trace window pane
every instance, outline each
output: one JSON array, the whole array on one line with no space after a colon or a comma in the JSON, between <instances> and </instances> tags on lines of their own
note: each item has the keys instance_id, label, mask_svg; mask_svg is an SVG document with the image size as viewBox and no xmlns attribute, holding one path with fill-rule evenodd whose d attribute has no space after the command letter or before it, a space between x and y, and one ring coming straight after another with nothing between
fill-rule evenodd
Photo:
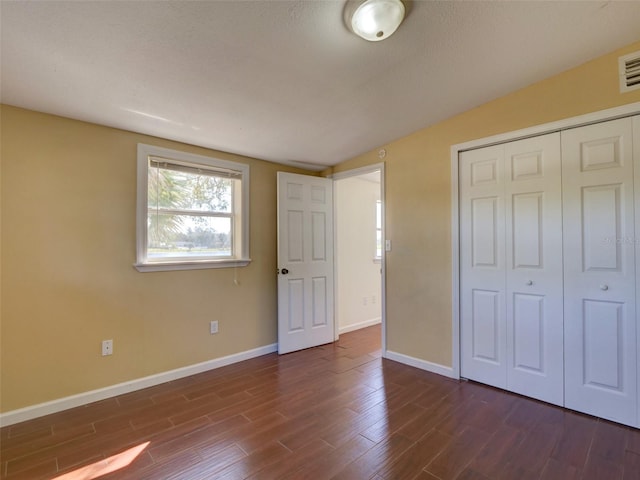
<instances>
[{"instance_id":1,"label":"window pane","mask_svg":"<svg viewBox=\"0 0 640 480\"><path fill-rule=\"evenodd\" d=\"M150 212L148 216L148 248L147 255L149 259L161 259L171 257L205 258L210 257L232 257L232 218L206 217L198 216L157 214Z\"/></svg>"},{"instance_id":2,"label":"window pane","mask_svg":"<svg viewBox=\"0 0 640 480\"><path fill-rule=\"evenodd\" d=\"M221 212L230 213L232 209L232 193L234 180L210 175L179 171L174 168L168 169L157 167L150 165L148 177L148 203L149 209L158 208L166 208L187 210Z\"/></svg>"},{"instance_id":3,"label":"window pane","mask_svg":"<svg viewBox=\"0 0 640 480\"><path fill-rule=\"evenodd\" d=\"M382 255L382 232L381 230L377 230L376 235L376 257L381 257Z\"/></svg>"}]
</instances>

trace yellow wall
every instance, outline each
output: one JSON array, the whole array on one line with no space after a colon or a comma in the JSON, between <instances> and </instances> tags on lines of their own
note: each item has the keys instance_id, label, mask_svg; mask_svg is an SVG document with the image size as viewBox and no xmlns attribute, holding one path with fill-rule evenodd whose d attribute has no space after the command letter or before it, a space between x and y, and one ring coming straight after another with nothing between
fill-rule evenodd
<instances>
[{"instance_id":1,"label":"yellow wall","mask_svg":"<svg viewBox=\"0 0 640 480\"><path fill-rule=\"evenodd\" d=\"M619 94L618 56L640 50L640 41L629 46L556 76L540 82L383 146L388 151L385 159L386 233L394 248L387 256L387 346L389 350L445 366L452 366L451 273L451 202L450 147L455 144L640 101L640 90ZM377 149L333 167L333 173L380 162Z\"/></svg>"},{"instance_id":2,"label":"yellow wall","mask_svg":"<svg viewBox=\"0 0 640 480\"><path fill-rule=\"evenodd\" d=\"M147 136L2 105L1 116L2 197L1 272L2 280L1 328L1 409L5 412L275 343L277 339L276 266L276 174L277 170L303 172L274 164L199 148ZM147 273L135 271L136 145L140 142L248 163L251 169L251 264L244 268ZM114 339L114 356L101 357L101 340ZM212 336L208 332L210 320L218 320L220 333ZM236 273L241 285L233 285Z\"/></svg>"}]
</instances>

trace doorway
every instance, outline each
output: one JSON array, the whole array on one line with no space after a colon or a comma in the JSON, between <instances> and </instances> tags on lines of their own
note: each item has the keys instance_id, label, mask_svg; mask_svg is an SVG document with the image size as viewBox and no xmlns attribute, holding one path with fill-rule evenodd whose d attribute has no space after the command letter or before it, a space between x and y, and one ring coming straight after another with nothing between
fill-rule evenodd
<instances>
[{"instance_id":1,"label":"doorway","mask_svg":"<svg viewBox=\"0 0 640 480\"><path fill-rule=\"evenodd\" d=\"M384 202L383 188L384 170L382 163L359 169L334 174L335 270L335 302L336 340L340 334L376 325L382 324L381 348L384 356L386 344L384 318L385 305L384 290Z\"/></svg>"}]
</instances>

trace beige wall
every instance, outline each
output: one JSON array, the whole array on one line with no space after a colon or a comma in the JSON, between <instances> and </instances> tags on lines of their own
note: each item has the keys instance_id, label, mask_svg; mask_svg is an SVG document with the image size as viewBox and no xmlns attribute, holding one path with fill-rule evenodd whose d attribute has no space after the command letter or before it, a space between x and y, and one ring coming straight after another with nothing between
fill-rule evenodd
<instances>
[{"instance_id":1,"label":"beige wall","mask_svg":"<svg viewBox=\"0 0 640 480\"><path fill-rule=\"evenodd\" d=\"M380 264L374 262L376 250L376 203L380 198L380 184L355 176L336 181L334 189L336 208L335 226L336 230L336 295L335 308L337 323L341 332L364 327L381 320L381 285Z\"/></svg>"},{"instance_id":2,"label":"beige wall","mask_svg":"<svg viewBox=\"0 0 640 480\"><path fill-rule=\"evenodd\" d=\"M2 201L1 408L5 412L275 343L277 339L276 314L276 172L300 170L59 117L3 106L1 112ZM135 271L136 145L140 142L248 163L251 169L251 264L245 268L146 273ZM114 356L102 357L100 353L102 339L114 339ZM212 336L208 332L210 320L218 320L220 333ZM236 274L241 285L233 285Z\"/></svg>"},{"instance_id":3,"label":"beige wall","mask_svg":"<svg viewBox=\"0 0 640 480\"><path fill-rule=\"evenodd\" d=\"M383 146L388 151L385 159L386 235L393 243L393 250L387 254L387 346L389 350L445 366L452 366L451 274L450 147L454 144L640 101L640 90L619 94L617 57L640 49L640 41L627 47L427 128ZM338 172L380 162L376 149L337 166L331 171Z\"/></svg>"}]
</instances>

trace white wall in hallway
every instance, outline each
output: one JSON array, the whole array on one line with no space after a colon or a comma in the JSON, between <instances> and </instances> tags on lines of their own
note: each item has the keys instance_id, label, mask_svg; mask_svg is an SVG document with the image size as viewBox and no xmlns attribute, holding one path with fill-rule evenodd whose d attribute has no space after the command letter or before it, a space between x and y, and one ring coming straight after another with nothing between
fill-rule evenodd
<instances>
[{"instance_id":1,"label":"white wall in hallway","mask_svg":"<svg viewBox=\"0 0 640 480\"><path fill-rule=\"evenodd\" d=\"M373 262L376 252L376 203L380 198L379 173L377 184L372 174L366 175L342 179L335 182L336 221L336 253L337 263L336 278L337 284L336 313L339 332L343 333L381 322L381 284L380 263Z\"/></svg>"}]
</instances>

